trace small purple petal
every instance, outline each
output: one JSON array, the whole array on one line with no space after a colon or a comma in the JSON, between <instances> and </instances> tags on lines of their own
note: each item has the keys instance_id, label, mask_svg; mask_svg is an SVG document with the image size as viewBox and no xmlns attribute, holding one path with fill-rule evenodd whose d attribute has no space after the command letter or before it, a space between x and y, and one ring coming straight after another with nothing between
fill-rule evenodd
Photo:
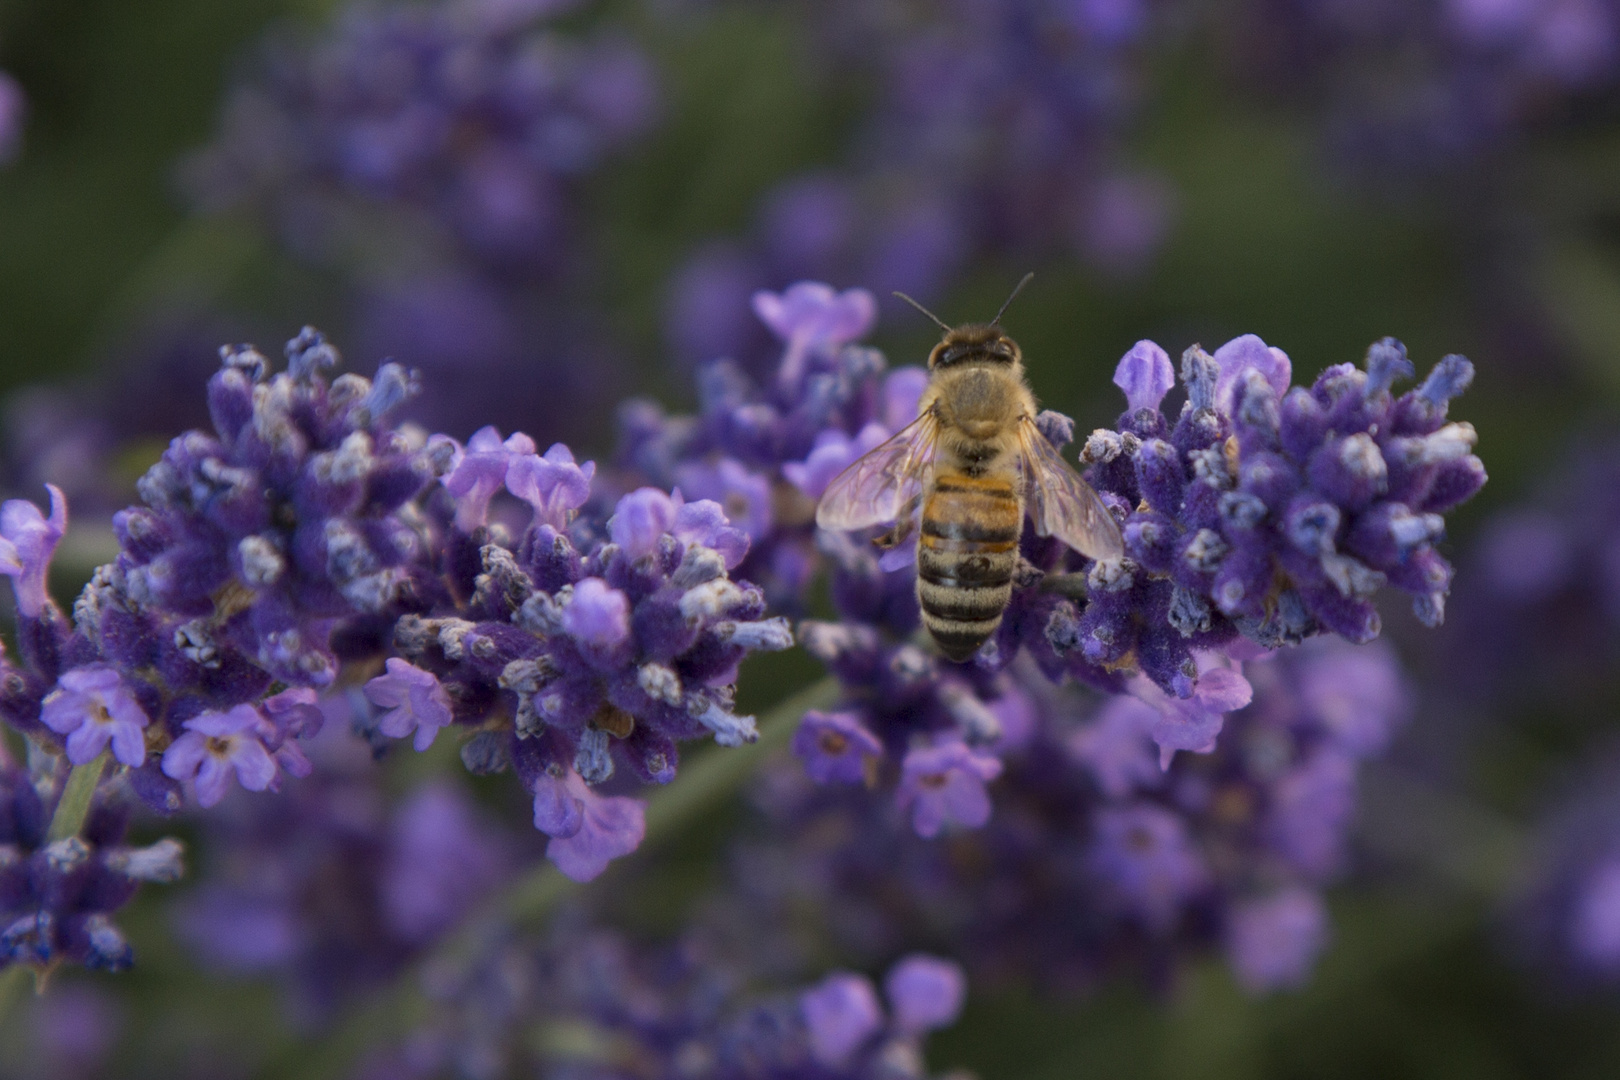
<instances>
[{"instance_id":1,"label":"small purple petal","mask_svg":"<svg viewBox=\"0 0 1620 1080\"><path fill-rule=\"evenodd\" d=\"M19 614L27 618L38 618L49 599L45 583L51 559L67 527L66 499L60 489L53 485L46 485L51 501L51 516L47 519L31 501L10 499L0 506L0 537L11 546L0 552L0 573L12 577Z\"/></svg>"},{"instance_id":2,"label":"small purple petal","mask_svg":"<svg viewBox=\"0 0 1620 1080\"><path fill-rule=\"evenodd\" d=\"M960 1013L966 994L966 980L960 965L924 954L914 954L903 959L892 968L885 980L885 992L893 1012L895 1028L915 1034L951 1025Z\"/></svg>"},{"instance_id":3,"label":"small purple petal","mask_svg":"<svg viewBox=\"0 0 1620 1080\"><path fill-rule=\"evenodd\" d=\"M525 455L511 461L505 475L505 483L511 494L528 503L534 510L533 525L548 524L559 530L565 527L571 514L587 501L596 469L594 461L578 466L570 449L562 443L556 443L543 456Z\"/></svg>"},{"instance_id":4,"label":"small purple petal","mask_svg":"<svg viewBox=\"0 0 1620 1080\"><path fill-rule=\"evenodd\" d=\"M1174 368L1168 355L1160 346L1149 340L1138 341L1126 354L1117 366L1113 381L1126 395L1128 409L1133 412L1142 409L1157 410L1164 397L1175 384Z\"/></svg>"},{"instance_id":5,"label":"small purple petal","mask_svg":"<svg viewBox=\"0 0 1620 1080\"><path fill-rule=\"evenodd\" d=\"M547 857L570 879L581 882L589 881L600 875L611 861L637 850L645 834L645 802L624 796L602 797L591 790L576 773L570 772L567 781L571 795L582 804L583 818L580 828L571 837L553 837L547 847Z\"/></svg>"},{"instance_id":6,"label":"small purple petal","mask_svg":"<svg viewBox=\"0 0 1620 1080\"><path fill-rule=\"evenodd\" d=\"M897 798L900 808L911 808L914 831L926 838L935 836L947 822L970 828L980 827L990 819L991 805L984 784L1001 774L1003 765L999 759L971 748L959 741L950 741L935 746L909 750L902 763L902 776Z\"/></svg>"},{"instance_id":7,"label":"small purple petal","mask_svg":"<svg viewBox=\"0 0 1620 1080\"><path fill-rule=\"evenodd\" d=\"M607 652L629 640L631 607L628 597L622 592L607 585L601 578L584 578L574 586L572 598L562 612L561 621L562 629L577 642L594 650Z\"/></svg>"},{"instance_id":8,"label":"small purple petal","mask_svg":"<svg viewBox=\"0 0 1620 1080\"><path fill-rule=\"evenodd\" d=\"M414 746L417 751L425 751L436 738L437 731L452 722L452 712L448 693L433 674L396 657L386 661L386 674L372 679L364 686L364 694L371 703L386 710L378 719L378 730L392 738L402 738L415 731Z\"/></svg>"},{"instance_id":9,"label":"small purple petal","mask_svg":"<svg viewBox=\"0 0 1620 1080\"><path fill-rule=\"evenodd\" d=\"M844 1065L859 1048L883 1027L883 1014L875 989L868 978L850 973L834 973L800 996L800 1005L808 1031L812 1054L824 1064L834 1067Z\"/></svg>"},{"instance_id":10,"label":"small purple petal","mask_svg":"<svg viewBox=\"0 0 1620 1080\"><path fill-rule=\"evenodd\" d=\"M608 524L611 537L633 560L652 554L657 548L659 537L669 531L675 520L677 506L668 494L655 488L644 487L620 499Z\"/></svg>"},{"instance_id":11,"label":"small purple petal","mask_svg":"<svg viewBox=\"0 0 1620 1080\"><path fill-rule=\"evenodd\" d=\"M1214 358L1220 368L1216 385L1215 404L1217 409L1229 415L1235 414L1237 404L1235 397L1243 383L1242 374L1251 368L1258 371L1268 381L1279 402L1287 392L1291 378L1291 365L1288 357L1282 350L1267 346L1257 335L1249 334L1229 341L1216 350Z\"/></svg>"}]
</instances>

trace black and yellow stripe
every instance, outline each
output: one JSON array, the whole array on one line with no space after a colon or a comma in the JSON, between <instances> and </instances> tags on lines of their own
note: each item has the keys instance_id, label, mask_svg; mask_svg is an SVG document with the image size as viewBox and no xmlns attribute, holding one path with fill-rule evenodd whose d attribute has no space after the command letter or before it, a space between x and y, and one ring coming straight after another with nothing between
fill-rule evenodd
<instances>
[{"instance_id":1,"label":"black and yellow stripe","mask_svg":"<svg viewBox=\"0 0 1620 1080\"><path fill-rule=\"evenodd\" d=\"M1010 477L972 476L955 472L937 474L923 508L917 560L917 591L923 623L948 658L958 662L968 660L997 629L1010 598L1023 510Z\"/></svg>"}]
</instances>

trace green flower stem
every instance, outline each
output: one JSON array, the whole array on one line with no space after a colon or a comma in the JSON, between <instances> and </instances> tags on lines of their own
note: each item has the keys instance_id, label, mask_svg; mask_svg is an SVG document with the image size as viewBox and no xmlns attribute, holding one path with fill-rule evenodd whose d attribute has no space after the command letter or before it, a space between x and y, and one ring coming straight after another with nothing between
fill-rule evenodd
<instances>
[{"instance_id":1,"label":"green flower stem","mask_svg":"<svg viewBox=\"0 0 1620 1080\"><path fill-rule=\"evenodd\" d=\"M569 894L580 888L547 861L516 880L471 916L460 929L320 1040L300 1043L272 1059L260 1073L266 1077L293 1077L308 1080L344 1075L367 1048L399 1036L427 1018L429 1003L421 987L427 970L454 970L472 962L502 931L538 924ZM744 747L707 749L684 766L676 780L649 799L646 814L646 835L638 854L674 836L734 795L770 751L786 746L805 711L829 705L837 698L837 681L827 677L780 702L759 721L759 741Z\"/></svg>"},{"instance_id":2,"label":"green flower stem","mask_svg":"<svg viewBox=\"0 0 1620 1080\"><path fill-rule=\"evenodd\" d=\"M89 763L74 766L66 782L62 795L52 818L48 832L48 842L54 842L78 835L87 817L93 797L107 759L105 750Z\"/></svg>"},{"instance_id":3,"label":"green flower stem","mask_svg":"<svg viewBox=\"0 0 1620 1080\"><path fill-rule=\"evenodd\" d=\"M107 751L90 762L74 766L70 773L48 829L47 842L54 842L76 836L83 827L107 759ZM27 987L34 982L35 970L25 965L15 964L0 971L0 1021L4 1021L23 998ZM34 984L42 991L43 981Z\"/></svg>"}]
</instances>

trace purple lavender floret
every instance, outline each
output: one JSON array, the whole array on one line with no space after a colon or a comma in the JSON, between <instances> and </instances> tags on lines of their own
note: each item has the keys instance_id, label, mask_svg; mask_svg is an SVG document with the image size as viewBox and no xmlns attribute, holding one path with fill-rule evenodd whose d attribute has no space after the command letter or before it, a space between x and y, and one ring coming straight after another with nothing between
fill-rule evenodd
<instances>
[{"instance_id":1,"label":"purple lavender floret","mask_svg":"<svg viewBox=\"0 0 1620 1080\"><path fill-rule=\"evenodd\" d=\"M84 826L76 836L50 842L48 835L51 817L68 775L64 768L32 776L0 757L0 969L19 963L44 972L63 962L120 971L133 963L133 949L110 917L131 899L142 882L169 883L182 876L182 845L170 837L139 849L123 843L131 811L129 796L104 789L96 797Z\"/></svg>"},{"instance_id":2,"label":"purple lavender floret","mask_svg":"<svg viewBox=\"0 0 1620 1080\"><path fill-rule=\"evenodd\" d=\"M1343 871L1361 763L1382 753L1409 706L1393 653L1380 643L1357 647L1323 638L1242 664L1253 702L1224 715L1225 731L1205 753L1177 753L1163 763L1153 732L1161 713L1138 697L1119 694L1098 707L1070 688L1055 688L1026 661L1001 672L1002 734L984 747L1003 762L993 812L979 828L956 831L948 845L921 839L888 791L816 784L790 764L762 778L755 795L773 826L762 843L738 851L737 903L771 928L778 913L795 923L807 911L836 912L803 947L830 941L860 956L890 957L933 940L957 944L976 983L1035 978L1054 988L1081 989L1119 968L1141 968L1167 977L1181 959L1223 951L1243 985L1254 992L1291 988L1304 980L1330 936L1319 892Z\"/></svg>"},{"instance_id":3,"label":"purple lavender floret","mask_svg":"<svg viewBox=\"0 0 1620 1080\"><path fill-rule=\"evenodd\" d=\"M116 669L105 665L91 665L65 672L58 682L58 686L41 704L40 720L45 726L66 737L65 748L69 761L76 765L91 763L110 743L114 759L125 766L138 767L145 762L147 751L144 730L151 721Z\"/></svg>"}]
</instances>

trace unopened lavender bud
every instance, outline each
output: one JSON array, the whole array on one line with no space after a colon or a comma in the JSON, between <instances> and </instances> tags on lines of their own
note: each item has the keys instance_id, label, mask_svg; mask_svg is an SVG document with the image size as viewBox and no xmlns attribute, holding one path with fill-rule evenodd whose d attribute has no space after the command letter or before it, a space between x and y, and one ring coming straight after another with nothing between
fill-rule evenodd
<instances>
[{"instance_id":1,"label":"unopened lavender bud","mask_svg":"<svg viewBox=\"0 0 1620 1080\"><path fill-rule=\"evenodd\" d=\"M1208 529L1199 529L1183 552L1183 559L1190 568L1202 572L1208 572L1217 569L1221 561L1230 549L1228 543L1217 533Z\"/></svg>"},{"instance_id":2,"label":"unopened lavender bud","mask_svg":"<svg viewBox=\"0 0 1620 1080\"><path fill-rule=\"evenodd\" d=\"M670 579L672 584L683 589L690 589L725 576L727 568L724 556L714 549L698 544L688 546L683 556L682 562Z\"/></svg>"},{"instance_id":3,"label":"unopened lavender bud","mask_svg":"<svg viewBox=\"0 0 1620 1080\"><path fill-rule=\"evenodd\" d=\"M1122 556L1097 561L1090 570L1087 579L1088 588L1096 592L1120 592L1131 588L1135 581L1136 565L1128 558Z\"/></svg>"},{"instance_id":4,"label":"unopened lavender bud","mask_svg":"<svg viewBox=\"0 0 1620 1080\"><path fill-rule=\"evenodd\" d=\"M89 856L90 850L82 840L75 836L56 841L45 847L44 852L51 869L64 874L82 864Z\"/></svg>"},{"instance_id":5,"label":"unopened lavender bud","mask_svg":"<svg viewBox=\"0 0 1620 1080\"><path fill-rule=\"evenodd\" d=\"M369 391L361 401L360 406L371 420L383 417L404 403L420 391L419 375L413 370L409 371L397 363L389 362L380 367Z\"/></svg>"},{"instance_id":6,"label":"unopened lavender bud","mask_svg":"<svg viewBox=\"0 0 1620 1080\"><path fill-rule=\"evenodd\" d=\"M683 617L692 622L720 617L749 600L750 594L728 579L715 579L688 590L679 600L679 609Z\"/></svg>"},{"instance_id":7,"label":"unopened lavender bud","mask_svg":"<svg viewBox=\"0 0 1620 1080\"><path fill-rule=\"evenodd\" d=\"M993 742L1002 736L1002 726L999 720L979 698L966 688L953 684L945 684L939 691L940 699L967 743L971 745L983 745Z\"/></svg>"},{"instance_id":8,"label":"unopened lavender bud","mask_svg":"<svg viewBox=\"0 0 1620 1080\"><path fill-rule=\"evenodd\" d=\"M609 749L609 736L605 731L592 727L588 727L580 734L573 768L588 785L595 785L604 782L613 775L614 765Z\"/></svg>"},{"instance_id":9,"label":"unopened lavender bud","mask_svg":"<svg viewBox=\"0 0 1620 1080\"><path fill-rule=\"evenodd\" d=\"M1369 598L1388 581L1386 575L1370 568L1358 560L1338 553L1330 553L1322 556L1320 561L1323 571L1344 597Z\"/></svg>"},{"instance_id":10,"label":"unopened lavender bud","mask_svg":"<svg viewBox=\"0 0 1620 1080\"><path fill-rule=\"evenodd\" d=\"M713 631L720 640L752 650L769 651L781 651L792 647L794 641L791 629L785 618L776 617L768 620L745 622L722 621L713 627Z\"/></svg>"},{"instance_id":11,"label":"unopened lavender bud","mask_svg":"<svg viewBox=\"0 0 1620 1080\"><path fill-rule=\"evenodd\" d=\"M1201 596L1177 584L1173 589L1168 617L1171 624L1184 638L1208 631L1212 624L1212 613L1209 603Z\"/></svg>"},{"instance_id":12,"label":"unopened lavender bud","mask_svg":"<svg viewBox=\"0 0 1620 1080\"><path fill-rule=\"evenodd\" d=\"M1082 452L1081 459L1084 464L1106 464L1118 457L1122 450L1122 443L1119 434L1109 429L1096 429L1087 439Z\"/></svg>"},{"instance_id":13,"label":"unopened lavender bud","mask_svg":"<svg viewBox=\"0 0 1620 1080\"><path fill-rule=\"evenodd\" d=\"M675 706L682 702L683 692L680 676L672 669L664 665L650 663L641 666L637 672L637 684L650 698Z\"/></svg>"},{"instance_id":14,"label":"unopened lavender bud","mask_svg":"<svg viewBox=\"0 0 1620 1080\"><path fill-rule=\"evenodd\" d=\"M180 879L184 873L183 855L184 847L176 838L164 838L146 848L116 849L106 856L106 863L110 869L134 880L158 883L171 883Z\"/></svg>"},{"instance_id":15,"label":"unopened lavender bud","mask_svg":"<svg viewBox=\"0 0 1620 1080\"><path fill-rule=\"evenodd\" d=\"M1393 337L1387 337L1369 347L1366 354L1365 363L1368 376L1365 392L1368 397L1388 391L1397 379L1408 379L1414 377L1415 369L1406 352L1404 345Z\"/></svg>"},{"instance_id":16,"label":"unopened lavender bud","mask_svg":"<svg viewBox=\"0 0 1620 1080\"><path fill-rule=\"evenodd\" d=\"M757 741L758 732L754 717L748 716L738 716L714 701L696 697L689 704L689 713L712 732L716 743L722 746L734 747Z\"/></svg>"},{"instance_id":17,"label":"unopened lavender bud","mask_svg":"<svg viewBox=\"0 0 1620 1080\"><path fill-rule=\"evenodd\" d=\"M266 588L278 581L285 569L285 560L276 545L265 537L255 535L243 538L238 544L238 552L241 560L243 579L247 585L257 588Z\"/></svg>"},{"instance_id":18,"label":"unopened lavender bud","mask_svg":"<svg viewBox=\"0 0 1620 1080\"><path fill-rule=\"evenodd\" d=\"M222 366L241 371L254 383L262 381L268 370L268 360L257 348L250 344L220 346L219 353Z\"/></svg>"},{"instance_id":19,"label":"unopened lavender bud","mask_svg":"<svg viewBox=\"0 0 1620 1080\"><path fill-rule=\"evenodd\" d=\"M1215 403L1215 390L1219 375L1219 366L1215 359L1197 344L1184 351L1181 366L1181 378L1187 389L1189 403L1194 410L1213 410Z\"/></svg>"},{"instance_id":20,"label":"unopened lavender bud","mask_svg":"<svg viewBox=\"0 0 1620 1080\"><path fill-rule=\"evenodd\" d=\"M1441 359L1416 392L1436 408L1443 409L1451 399L1460 395L1468 389L1474 379L1474 366L1462 355L1450 354Z\"/></svg>"}]
</instances>

